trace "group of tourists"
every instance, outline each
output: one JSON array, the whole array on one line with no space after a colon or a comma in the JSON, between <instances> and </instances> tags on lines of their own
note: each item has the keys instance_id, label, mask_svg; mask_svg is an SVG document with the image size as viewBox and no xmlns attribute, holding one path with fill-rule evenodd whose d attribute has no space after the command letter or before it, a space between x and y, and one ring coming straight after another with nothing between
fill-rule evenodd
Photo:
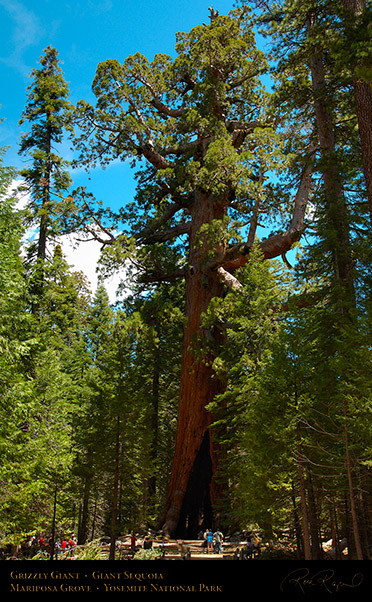
<instances>
[{"instance_id":1,"label":"group of tourists","mask_svg":"<svg viewBox=\"0 0 372 602\"><path fill-rule=\"evenodd\" d=\"M223 536L222 532L218 530L213 533L213 531L207 528L203 535L203 542L202 546L203 550L203 554L206 553L211 553L218 554L223 552L222 548Z\"/></svg>"},{"instance_id":2,"label":"group of tourists","mask_svg":"<svg viewBox=\"0 0 372 602\"><path fill-rule=\"evenodd\" d=\"M40 537L33 536L27 540L23 541L20 546L20 550L23 556L35 555L42 552L51 553L51 547L53 544L53 537L41 535ZM62 553L77 546L77 537L72 533L70 537L63 537L54 541L54 551L58 553Z\"/></svg>"},{"instance_id":3,"label":"group of tourists","mask_svg":"<svg viewBox=\"0 0 372 602\"><path fill-rule=\"evenodd\" d=\"M57 539L55 543L55 550L62 553L70 549L72 549L76 547L77 543L77 539L73 533L69 538L61 538L61 540Z\"/></svg>"}]
</instances>

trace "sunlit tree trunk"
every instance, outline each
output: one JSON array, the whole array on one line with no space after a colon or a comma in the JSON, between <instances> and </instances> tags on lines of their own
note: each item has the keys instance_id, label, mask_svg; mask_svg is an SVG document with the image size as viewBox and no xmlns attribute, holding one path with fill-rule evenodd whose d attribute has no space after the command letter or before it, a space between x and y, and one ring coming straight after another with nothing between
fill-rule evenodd
<instances>
[{"instance_id":1,"label":"sunlit tree trunk","mask_svg":"<svg viewBox=\"0 0 372 602\"><path fill-rule=\"evenodd\" d=\"M158 359L159 349L154 343L153 354L153 364L152 387L152 394L151 401L152 405L151 410L151 434L152 438L150 448L150 456L153 468L153 474L148 480L148 492L151 506L154 504L157 486L156 467L158 452L159 411L160 379L160 367Z\"/></svg>"},{"instance_id":2,"label":"sunlit tree trunk","mask_svg":"<svg viewBox=\"0 0 372 602\"><path fill-rule=\"evenodd\" d=\"M353 74L353 82L355 105L358 123L358 127L362 153L363 167L366 184L370 220L372 225L372 91L370 83L359 78L354 69ZM344 9L354 16L355 27L358 28L358 19L363 13L366 7L365 0L343 0Z\"/></svg>"},{"instance_id":3,"label":"sunlit tree trunk","mask_svg":"<svg viewBox=\"0 0 372 602\"><path fill-rule=\"evenodd\" d=\"M334 125L327 105L329 100L327 96L322 54L315 49L310 58L313 93L319 142L322 159L321 167L326 200L326 208L328 227L332 230L333 236L329 243L333 258L333 267L335 279L341 284L345 292L351 292L353 287L352 280L352 263L350 251L349 230L346 207L339 167L336 155Z\"/></svg>"},{"instance_id":4,"label":"sunlit tree trunk","mask_svg":"<svg viewBox=\"0 0 372 602\"><path fill-rule=\"evenodd\" d=\"M109 560L115 560L115 551L117 531L118 500L119 498L119 485L120 463L120 418L118 415L117 420L117 426L115 448L115 466L113 482L111 505L111 524L110 541L110 545Z\"/></svg>"},{"instance_id":5,"label":"sunlit tree trunk","mask_svg":"<svg viewBox=\"0 0 372 602\"><path fill-rule=\"evenodd\" d=\"M221 218L224 212L224 205L216 202L212 195L199 194L194 205L192 228L190 235L190 261L191 269L186 278L185 303L185 312L186 320L184 331L177 433L173 465L164 517L163 529L169 534L173 534L177 528L184 500L189 487L190 477L200 450L208 457L200 458L199 466L208 466L209 461L214 475L217 461L213 439L209 437L209 445L202 446L211 422L211 415L205 408L216 396L224 390L224 385L215 377L211 363L214 357L198 353L198 345L206 342L206 335L200 327L201 316L207 309L212 298L223 295L223 286L216 271L203 269L203 264L208 250L207 243L197 239L201 227L215 219ZM207 497L212 505L214 501L214 488L213 477L206 471L204 475L205 482L200 482L197 486L201 488L206 487Z\"/></svg>"}]
</instances>

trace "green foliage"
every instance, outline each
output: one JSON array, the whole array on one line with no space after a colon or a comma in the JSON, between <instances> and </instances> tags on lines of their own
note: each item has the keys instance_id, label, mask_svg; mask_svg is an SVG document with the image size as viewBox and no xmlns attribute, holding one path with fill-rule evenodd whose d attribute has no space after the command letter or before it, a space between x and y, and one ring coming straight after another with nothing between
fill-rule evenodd
<instances>
[{"instance_id":1,"label":"green foliage","mask_svg":"<svg viewBox=\"0 0 372 602\"><path fill-rule=\"evenodd\" d=\"M344 511L356 496L359 524L363 523L372 492L371 401L371 245L354 104L349 92L353 73L370 82L370 4L358 18L345 12L340 1L267 3L258 20L272 41L274 93L269 97L259 79L269 69L266 57L256 48L250 11L241 8L177 36L176 58L158 53L151 62L141 55L99 63L93 85L97 106L80 101L73 116L82 136L76 139L81 165L106 165L114 159L129 159L139 167L136 199L115 214L82 189L73 197L63 198L71 184L64 160L51 149L72 126L68 94L55 49L48 47L33 78L21 123L30 123L30 132L23 136L19 151L32 157L32 167L21 172L33 194L28 213L18 211L8 192L15 171L0 165L0 480L2 487L0 526L3 544L17 544L31 533L72 530L80 507L79 527L82 540L153 524L166 496L176 430L185 299L183 283L174 276L191 276L185 241L192 223L191 211L197 195L207 195L225 209L195 225L193 244L206 271L218 248L226 249L244 239L246 227L256 218L274 229L291 216L290 199L303 165L303 153L315 135L324 135L317 110L326 109L335 142L331 152L316 149L307 240L291 274L281 263L264 261L258 244L252 247L246 265L233 273L240 286L212 300L201 321L201 336L195 353L213 364L214 376L225 384L225 391L210 402L211 429L221 451L216 479L227 495L219 509L226 518L226 526L257 524L271 535L276 528L292 526L292 512L316 499L318 524L311 516L313 530L349 529ZM45 262L45 242L63 228L92 230L100 223L105 248L100 261L102 277L122 267L135 281L122 304L112 308L103 283L91 299L84 276L73 272L56 245L51 262ZM41 288L31 283L22 258L22 240L30 216L40 227L39 249ZM324 181L332 169L340 184L342 204L336 203ZM102 550L95 540L78 553L80 559L99 559ZM322 87L314 86L313 57L322 58ZM134 559L158 559L158 550L142 550ZM339 269L345 259L351 260L350 274Z\"/></svg>"},{"instance_id":2,"label":"green foliage","mask_svg":"<svg viewBox=\"0 0 372 602\"><path fill-rule=\"evenodd\" d=\"M38 224L39 230L36 253L39 260L45 259L47 241L60 232L61 226L59 219L61 204L58 199L71 187L71 179L67 169L68 163L56 152L56 148L62 142L65 131L71 131L71 109L68 101L69 91L61 70L56 49L49 46L40 59L40 68L31 71L32 83L28 88L29 92L26 106L19 124L30 123L30 130L22 136L19 153L23 155L28 154L32 160L31 166L20 171L20 175L24 178L31 197L28 205L30 212L30 222ZM43 279L42 266L38 266L40 273L35 275L36 283L38 278ZM29 249L31 257L34 252L32 244Z\"/></svg>"},{"instance_id":3,"label":"green foliage","mask_svg":"<svg viewBox=\"0 0 372 602\"><path fill-rule=\"evenodd\" d=\"M270 266L262 259L259 247L255 247L246 266L240 270L239 279L243 288L228 293L224 299L213 301L203 322L203 326L210 328L216 324L225 331L226 340L214 362L215 373L226 380L226 391L207 407L213 414L213 432L227 453L221 463L217 479L227 487L230 500L229 516L243 524L256 521L263 527L271 526L274 519L268 509L288 488L287 470L290 464L290 450L286 442L291 441L290 432L294 429L289 420L290 409L278 403L277 393L279 386L278 379L283 380L283 386L289 386L282 366L272 371L276 374L269 376L280 343L285 322L281 313L282 303L291 289L291 277L279 266Z\"/></svg>"},{"instance_id":4,"label":"green foliage","mask_svg":"<svg viewBox=\"0 0 372 602\"><path fill-rule=\"evenodd\" d=\"M73 369L73 355L78 346L77 332L81 326L84 307L83 285L72 276L58 249L46 275L45 296L40 304L41 311L37 322L30 311L30 300L21 255L21 237L24 231L21 212L15 210L14 202L3 197L1 203L0 228L3 234L0 252L1 256L2 284L0 302L2 319L0 376L2 384L1 407L2 425L0 443L2 495L0 511L0 529L14 534L16 538L32 532L51 528L51 523L54 488L58 486L58 502L59 522L63 524L63 515L70 512L68 497L74 494L71 479L71 466L74 454L71 438L74 413L79 391Z\"/></svg>"},{"instance_id":5,"label":"green foliage","mask_svg":"<svg viewBox=\"0 0 372 602\"><path fill-rule=\"evenodd\" d=\"M82 547L77 548L76 552L79 560L102 560L102 546L99 540L93 540L88 543Z\"/></svg>"},{"instance_id":6,"label":"green foliage","mask_svg":"<svg viewBox=\"0 0 372 602\"><path fill-rule=\"evenodd\" d=\"M154 548L150 549L142 549L137 551L133 559L136 560L158 560L160 559L162 555L162 551L158 548Z\"/></svg>"},{"instance_id":7,"label":"green foliage","mask_svg":"<svg viewBox=\"0 0 372 602\"><path fill-rule=\"evenodd\" d=\"M74 140L80 154L77 164L89 167L99 163L104 166L117 158L131 160L140 167L137 176L139 182L136 201L121 209L117 216L110 215L113 223L124 224L124 231L130 226L132 236L120 235L116 244L110 239L105 261L123 261L123 246L139 265L138 257L134 253L133 244L170 240L175 244L177 226L189 220L188 208L192 205L195 191L211 194L229 204L230 198L236 200L233 233L244 224L258 196L268 217L275 215L277 202L267 181L268 174L282 171L286 164L281 137L276 131L269 108L269 97L259 78L269 69L264 54L256 46L249 10L237 9L226 16L221 15L209 25L195 27L191 32L177 34L176 59L159 54L151 62L139 53L127 58L123 64L111 59L98 65L93 85L96 101L95 107L82 100L76 107L76 119L81 135ZM173 201L180 204L178 216L169 223L174 229L167 238L156 237L163 224L163 217ZM77 201L79 213L85 218L81 223L87 231L91 220L86 192ZM96 216L104 226L109 215L97 207ZM151 262L152 247L147 259Z\"/></svg>"}]
</instances>

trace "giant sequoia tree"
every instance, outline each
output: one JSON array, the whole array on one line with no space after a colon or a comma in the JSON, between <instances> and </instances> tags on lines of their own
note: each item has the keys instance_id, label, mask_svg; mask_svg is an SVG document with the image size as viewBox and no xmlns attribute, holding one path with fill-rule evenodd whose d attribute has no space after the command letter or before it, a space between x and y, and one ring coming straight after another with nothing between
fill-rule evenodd
<instances>
[{"instance_id":1,"label":"giant sequoia tree","mask_svg":"<svg viewBox=\"0 0 372 602\"><path fill-rule=\"evenodd\" d=\"M131 159L134 164L140 163L138 195L135 203L121 210L114 224L118 227L120 219L132 225L130 231L115 234L103 224L104 212L94 214L87 194L81 190L80 198L85 227L96 234L116 258L120 252L134 261L142 282L166 281L179 277L184 279L184 328L178 423L173 466L167 499L161 523L167 533L183 533L188 524L188 533L201 524L201 519L212 521L212 508L220 493L214 479L220 452L209 428L213 417L205 408L224 388L224 382L214 374L212 364L215 346L224 341L222 330L202 328L201 319L213 298L223 296L227 287L240 287L235 272L247 259L257 235L259 220L280 218L279 228L260 243L263 257L267 259L284 255L300 237L305 227L305 211L311 183L311 161L306 157L298 162L296 190L292 198L275 196L275 187L268 179L269 172L275 170L280 154L280 143L269 117L267 96L260 79L267 66L263 53L257 49L247 10L238 9L224 16L211 11L210 24L197 26L189 34L178 33L175 58L158 54L151 62L138 53L121 64L114 59L99 64L93 86L97 101L95 107L81 101L77 108L81 136L76 142L82 153L80 159L88 168L98 164L106 165L116 159Z\"/></svg>"}]
</instances>

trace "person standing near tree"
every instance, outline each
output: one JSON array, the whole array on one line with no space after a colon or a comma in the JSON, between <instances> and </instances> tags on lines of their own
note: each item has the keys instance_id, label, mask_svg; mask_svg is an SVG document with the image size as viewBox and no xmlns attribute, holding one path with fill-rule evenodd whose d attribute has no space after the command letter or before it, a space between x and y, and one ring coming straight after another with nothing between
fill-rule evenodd
<instances>
[{"instance_id":1,"label":"person standing near tree","mask_svg":"<svg viewBox=\"0 0 372 602\"><path fill-rule=\"evenodd\" d=\"M223 535L221 531L217 530L213 535L214 543L214 553L220 554L218 553L223 553L222 547Z\"/></svg>"},{"instance_id":2,"label":"person standing near tree","mask_svg":"<svg viewBox=\"0 0 372 602\"><path fill-rule=\"evenodd\" d=\"M213 535L212 531L208 529L207 532L207 552L213 553Z\"/></svg>"}]
</instances>

